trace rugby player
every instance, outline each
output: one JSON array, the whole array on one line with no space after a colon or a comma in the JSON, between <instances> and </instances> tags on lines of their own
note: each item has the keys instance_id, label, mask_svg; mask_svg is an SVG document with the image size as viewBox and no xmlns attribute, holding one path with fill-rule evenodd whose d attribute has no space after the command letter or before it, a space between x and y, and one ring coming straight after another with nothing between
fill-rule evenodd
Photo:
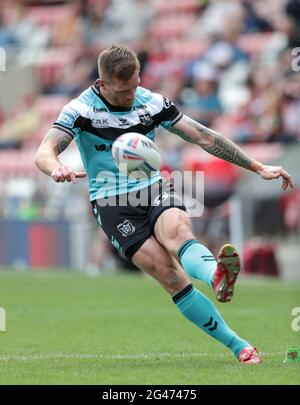
<instances>
[{"instance_id":1,"label":"rugby player","mask_svg":"<svg viewBox=\"0 0 300 405\"><path fill-rule=\"evenodd\" d=\"M240 270L239 254L231 244L222 246L216 259L208 249L195 238L185 206L170 183L157 174L137 182L118 172L111 153L111 145L118 136L128 132L141 133L154 140L155 128L160 125L187 141L195 144L211 154L253 172L265 180L282 178L282 190L293 187L292 178L282 167L268 166L250 158L235 144L220 134L183 115L174 104L165 97L140 87L139 62L134 52L124 46L112 46L100 53L98 61L99 78L96 83L66 105L38 148L35 161L40 170L51 177L56 182L75 182L77 178L88 177L90 198L93 211L100 225L115 247L143 271L154 277L169 294L181 313L205 332L229 348L240 363L255 364L262 362L257 350L247 341L238 336L226 323L213 303L191 283L191 277L200 280L212 287L219 302L228 302L232 299L235 283ZM60 162L58 157L74 139L76 141L86 172L78 172ZM128 203L131 193L138 194L147 204L133 207Z\"/></svg>"}]
</instances>

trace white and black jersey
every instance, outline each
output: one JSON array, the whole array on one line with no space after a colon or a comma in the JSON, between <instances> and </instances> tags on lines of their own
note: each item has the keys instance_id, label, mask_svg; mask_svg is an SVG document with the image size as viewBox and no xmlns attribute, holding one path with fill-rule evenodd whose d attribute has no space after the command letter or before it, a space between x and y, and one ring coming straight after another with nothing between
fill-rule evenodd
<instances>
[{"instance_id":1,"label":"white and black jersey","mask_svg":"<svg viewBox=\"0 0 300 405\"><path fill-rule=\"evenodd\" d=\"M101 96L97 83L87 89L77 98L68 103L62 110L54 126L74 137L80 152L89 180L90 200L126 193L144 188L161 179L159 172L155 175L147 179L136 181L130 179L119 171L114 162L111 151L113 141L119 136L128 132L135 132L145 135L154 141L155 135L155 129L160 125L167 128L173 125L182 118L182 114L174 104L165 97L141 87L137 88L133 104L130 109L112 106Z\"/></svg>"}]
</instances>

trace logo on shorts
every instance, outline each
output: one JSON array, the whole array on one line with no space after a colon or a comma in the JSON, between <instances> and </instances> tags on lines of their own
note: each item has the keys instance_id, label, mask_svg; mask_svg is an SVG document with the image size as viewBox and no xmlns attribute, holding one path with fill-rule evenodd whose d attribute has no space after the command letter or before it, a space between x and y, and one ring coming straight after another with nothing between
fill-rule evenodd
<instances>
[{"instance_id":1,"label":"logo on shorts","mask_svg":"<svg viewBox=\"0 0 300 405\"><path fill-rule=\"evenodd\" d=\"M162 204L162 202L166 200L168 197L168 193L166 192L164 192L160 195L159 195L154 199L153 204L154 206L158 206Z\"/></svg>"},{"instance_id":2,"label":"logo on shorts","mask_svg":"<svg viewBox=\"0 0 300 405\"><path fill-rule=\"evenodd\" d=\"M126 237L131 235L135 232L135 228L130 221L126 219L121 223L118 226L117 224L117 229L119 230L122 235L122 236Z\"/></svg>"}]
</instances>

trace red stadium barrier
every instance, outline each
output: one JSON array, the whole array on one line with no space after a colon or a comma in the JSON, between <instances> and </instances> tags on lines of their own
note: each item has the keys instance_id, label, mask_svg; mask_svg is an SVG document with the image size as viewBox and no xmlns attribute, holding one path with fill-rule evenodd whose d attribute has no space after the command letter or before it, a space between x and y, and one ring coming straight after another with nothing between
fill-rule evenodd
<instances>
[{"instance_id":1,"label":"red stadium barrier","mask_svg":"<svg viewBox=\"0 0 300 405\"><path fill-rule=\"evenodd\" d=\"M30 262L31 266L36 267L40 267L55 266L56 262L56 258L54 254L52 246L55 246L55 230L38 224L33 224L29 229L29 233L28 238L30 242L29 245L29 254Z\"/></svg>"},{"instance_id":2,"label":"red stadium barrier","mask_svg":"<svg viewBox=\"0 0 300 405\"><path fill-rule=\"evenodd\" d=\"M67 267L71 265L70 247L70 227L68 223L60 220L59 222L33 222L10 220L2 220L0 223L0 265L11 266L23 266L32 268Z\"/></svg>"}]
</instances>

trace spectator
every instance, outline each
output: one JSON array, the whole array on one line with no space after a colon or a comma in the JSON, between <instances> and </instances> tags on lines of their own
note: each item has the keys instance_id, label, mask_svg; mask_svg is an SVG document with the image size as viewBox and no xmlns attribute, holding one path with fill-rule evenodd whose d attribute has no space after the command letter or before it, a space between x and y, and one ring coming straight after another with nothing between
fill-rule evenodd
<instances>
[{"instance_id":1,"label":"spectator","mask_svg":"<svg viewBox=\"0 0 300 405\"><path fill-rule=\"evenodd\" d=\"M261 142L274 141L280 139L282 132L281 111L282 99L276 90L270 74L266 75L265 71L261 68L253 70L248 83L250 91L250 97L248 102L240 110L238 114L240 117L239 123L235 129L234 138L236 142Z\"/></svg>"},{"instance_id":2,"label":"spectator","mask_svg":"<svg viewBox=\"0 0 300 405\"><path fill-rule=\"evenodd\" d=\"M36 25L30 18L27 13L28 7L26 4L19 2L16 6L12 8L12 13L8 27L13 33L16 43L15 45L19 48L22 53L27 52L32 52L32 49L37 48L42 48L46 46L49 40L49 33L47 29Z\"/></svg>"},{"instance_id":3,"label":"spectator","mask_svg":"<svg viewBox=\"0 0 300 405\"><path fill-rule=\"evenodd\" d=\"M72 45L80 45L83 41L83 35L84 23L82 15L83 11L83 4L81 0L78 0L70 2L70 12L67 18L59 21L54 30L51 37L51 46L56 47Z\"/></svg>"},{"instance_id":4,"label":"spectator","mask_svg":"<svg viewBox=\"0 0 300 405\"><path fill-rule=\"evenodd\" d=\"M52 94L57 94L66 95L71 97L79 93L86 86L88 79L92 74L94 69L94 60L90 57L90 53L86 51L84 46L77 48L77 55L75 52L73 63L66 65L63 69L57 81L48 91Z\"/></svg>"},{"instance_id":5,"label":"spectator","mask_svg":"<svg viewBox=\"0 0 300 405\"><path fill-rule=\"evenodd\" d=\"M35 101L35 95L28 95L23 98L23 101L20 105L17 112L13 115L5 120L3 124L0 127L0 149L15 148L20 148L23 142L34 134L40 128L41 120L40 114L35 107L34 103Z\"/></svg>"},{"instance_id":6,"label":"spectator","mask_svg":"<svg viewBox=\"0 0 300 405\"><path fill-rule=\"evenodd\" d=\"M14 34L13 28L5 24L4 19L3 10L0 6L0 46L5 48L8 47L13 46L17 44L17 39L15 35Z\"/></svg>"},{"instance_id":7,"label":"spectator","mask_svg":"<svg viewBox=\"0 0 300 405\"><path fill-rule=\"evenodd\" d=\"M184 111L195 119L201 122L205 125L210 125L213 119L222 112L222 107L218 95L218 73L214 66L207 62L203 61L194 65L194 69L192 87L191 89L185 89L182 93L181 98Z\"/></svg>"}]
</instances>

